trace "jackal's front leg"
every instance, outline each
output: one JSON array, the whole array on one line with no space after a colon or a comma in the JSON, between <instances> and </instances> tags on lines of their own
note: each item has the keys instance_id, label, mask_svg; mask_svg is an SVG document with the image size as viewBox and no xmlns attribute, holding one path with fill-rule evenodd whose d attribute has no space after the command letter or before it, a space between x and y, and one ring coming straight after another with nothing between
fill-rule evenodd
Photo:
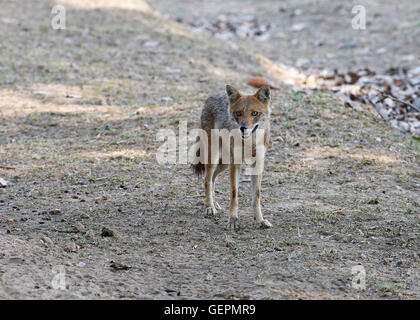
<instances>
[{"instance_id":1,"label":"jackal's front leg","mask_svg":"<svg viewBox=\"0 0 420 320\"><path fill-rule=\"evenodd\" d=\"M263 170L263 160L260 156L255 165L251 179L252 185L252 199L254 215L256 221L258 226L264 228L269 228L273 226L268 220L264 219L261 210L260 198L261 196L261 186Z\"/></svg>"},{"instance_id":2,"label":"jackal's front leg","mask_svg":"<svg viewBox=\"0 0 420 320\"><path fill-rule=\"evenodd\" d=\"M221 210L222 209L221 207L216 200L215 195L215 186L216 180L219 174L225 170L228 166L229 165L223 164L218 164L214 172L212 179L212 193L213 201L214 205L217 210Z\"/></svg>"},{"instance_id":3,"label":"jackal's front leg","mask_svg":"<svg viewBox=\"0 0 420 320\"><path fill-rule=\"evenodd\" d=\"M228 225L227 227L229 228L233 227L236 231L237 230L239 229L238 218L238 193L239 181L240 169L240 165L236 164L231 164L230 167L230 191L231 195L230 200L230 215Z\"/></svg>"},{"instance_id":4,"label":"jackal's front leg","mask_svg":"<svg viewBox=\"0 0 420 320\"><path fill-rule=\"evenodd\" d=\"M213 178L214 172L216 169L217 165L209 163L211 164L205 164L205 173L204 186L206 201L205 199L206 211L206 216L216 215L217 211L214 204L214 200L213 195L214 197L213 188Z\"/></svg>"}]
</instances>

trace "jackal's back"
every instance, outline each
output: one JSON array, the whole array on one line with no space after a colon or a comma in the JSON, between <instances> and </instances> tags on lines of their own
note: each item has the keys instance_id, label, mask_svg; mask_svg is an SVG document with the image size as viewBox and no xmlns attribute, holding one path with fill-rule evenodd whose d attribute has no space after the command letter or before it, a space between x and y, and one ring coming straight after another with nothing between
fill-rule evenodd
<instances>
[{"instance_id":1,"label":"jackal's back","mask_svg":"<svg viewBox=\"0 0 420 320\"><path fill-rule=\"evenodd\" d=\"M238 127L237 123L234 123L231 118L229 111L229 103L228 98L226 92L220 92L212 96L207 99L204 105L201 116L201 128L205 130L218 129L226 129L230 130Z\"/></svg>"}]
</instances>

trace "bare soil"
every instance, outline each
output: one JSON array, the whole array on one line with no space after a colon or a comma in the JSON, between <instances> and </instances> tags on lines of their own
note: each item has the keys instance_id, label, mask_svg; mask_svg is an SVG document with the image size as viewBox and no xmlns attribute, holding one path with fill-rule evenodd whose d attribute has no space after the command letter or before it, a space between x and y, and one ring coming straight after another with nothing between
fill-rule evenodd
<instances>
[{"instance_id":1,"label":"bare soil","mask_svg":"<svg viewBox=\"0 0 420 320\"><path fill-rule=\"evenodd\" d=\"M0 190L0 298L5 299L414 299L420 298L420 199L419 142L391 127L367 106L362 113L346 107L335 97L326 93L306 94L293 90L282 82L285 77L283 64L294 65L299 55L309 60L308 66L329 65L347 69L356 64L374 69L399 64L401 57L415 54L419 47L418 3L414 1L393 2L369 1L368 10L370 25L364 32L355 34L351 27L351 4L346 1L333 1L343 14L333 14L333 7L322 1L301 1L293 7L294 2L216 1L200 6L191 1L153 1L154 9L142 1L100 0L96 1L60 0L67 10L66 30L53 30L50 25L51 9L56 3L48 0L0 1L0 177L11 183ZM245 176L240 186L240 232L226 230L229 190L227 174L219 180L216 196L223 209L217 219L204 218L202 184L187 165L162 166L156 162L156 152L162 142L157 139L158 129L176 129L180 121L188 121L189 129L196 128L204 100L230 83L247 92L254 91L245 85L249 76L264 75L281 85L281 89L272 93L272 142L266 160L262 197L263 212L274 227L265 231L254 227L251 210L249 184ZM275 21L279 39L258 42L248 39L225 40L197 32L185 21L194 16L194 9L203 18L227 12L248 12ZM366 290L352 288L352 268L362 265L366 272ZM57 266L63 266L65 273L65 290L56 289ZM301 32L289 32L290 19L297 19L308 26ZM357 55L367 45L371 52L386 46L380 55ZM358 44L355 48L338 50L336 46L355 39ZM319 38L326 43L317 50L308 46ZM104 226L112 231L114 236L103 236ZM289 16L296 8L303 12L295 17ZM406 64L415 65L419 61L406 58ZM316 57L327 57L323 63Z\"/></svg>"}]
</instances>

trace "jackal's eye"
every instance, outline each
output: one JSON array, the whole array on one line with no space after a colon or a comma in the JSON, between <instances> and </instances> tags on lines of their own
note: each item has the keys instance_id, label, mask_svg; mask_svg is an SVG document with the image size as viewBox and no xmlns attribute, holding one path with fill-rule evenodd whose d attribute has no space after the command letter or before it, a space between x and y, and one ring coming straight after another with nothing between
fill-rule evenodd
<instances>
[{"instance_id":1,"label":"jackal's eye","mask_svg":"<svg viewBox=\"0 0 420 320\"><path fill-rule=\"evenodd\" d=\"M239 117L243 114L242 113L241 111L237 111L233 114L237 117Z\"/></svg>"},{"instance_id":2,"label":"jackal's eye","mask_svg":"<svg viewBox=\"0 0 420 320\"><path fill-rule=\"evenodd\" d=\"M250 114L253 116L257 116L259 113L256 111L254 111Z\"/></svg>"}]
</instances>

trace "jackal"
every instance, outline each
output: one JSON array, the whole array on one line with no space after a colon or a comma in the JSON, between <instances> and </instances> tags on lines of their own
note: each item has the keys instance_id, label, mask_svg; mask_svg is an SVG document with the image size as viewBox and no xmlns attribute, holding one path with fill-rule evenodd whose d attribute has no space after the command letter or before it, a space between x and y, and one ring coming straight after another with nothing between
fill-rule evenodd
<instances>
[{"instance_id":1,"label":"jackal","mask_svg":"<svg viewBox=\"0 0 420 320\"><path fill-rule=\"evenodd\" d=\"M254 216L258 226L268 228L272 226L268 220L264 219L261 210L260 200L262 176L264 164L264 155L269 144L270 132L270 90L268 86L263 86L253 95L243 95L234 86L226 85L226 91L214 95L206 100L201 116L201 129L205 131L208 141L199 140L198 145L197 156L200 156L200 161L193 165L194 172L199 175L205 172L204 187L206 200L205 201L207 215L215 215L220 206L215 200L215 184L217 176L229 167L230 171L230 214L227 227L238 230L238 193L240 169L242 164L251 157L254 161L251 177L252 197ZM223 131L231 132L227 142L213 131ZM246 156L246 145L250 146L251 151ZM228 152L227 162L223 155Z\"/></svg>"}]
</instances>

